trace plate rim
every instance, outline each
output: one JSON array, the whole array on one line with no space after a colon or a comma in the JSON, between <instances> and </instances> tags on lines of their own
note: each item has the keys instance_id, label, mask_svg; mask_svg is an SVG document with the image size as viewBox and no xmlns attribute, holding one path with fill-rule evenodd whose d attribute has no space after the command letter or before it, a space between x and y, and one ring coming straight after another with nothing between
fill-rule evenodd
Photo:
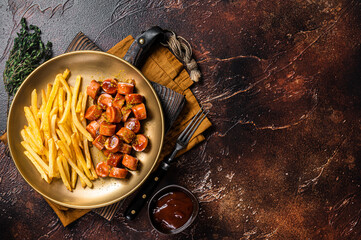
<instances>
[{"instance_id":1,"label":"plate rim","mask_svg":"<svg viewBox=\"0 0 361 240\"><path fill-rule=\"evenodd\" d=\"M164 115L162 107L159 98L150 82L137 67L117 56L106 52L90 50L79 50L67 53L64 53L54 57L43 63L33 70L25 79L20 86L13 98L11 105L9 109L9 113L7 117L7 127L8 131L7 138L9 150L12 159L18 171L22 177L34 190L47 199L53 202L66 207L78 209L91 209L104 207L118 202L127 197L137 190L147 179L154 169L158 162L164 142L164 133L165 129L164 122ZM10 118L12 114L14 103L19 94L27 81L35 74L41 69L48 64L61 58L66 57L70 55L80 55L82 54L97 54L106 56L111 57L127 65L137 72L141 78L143 78L148 86L149 86L156 100L160 114L161 120L161 131L160 148L159 148L154 161L150 169L143 179L130 191L122 196L106 202L105 203L83 206L85 205L74 205L62 202L52 198L43 193L33 184L24 176L13 156L13 151L16 151L11 146L11 142L12 134L9 134Z\"/></svg>"}]
</instances>

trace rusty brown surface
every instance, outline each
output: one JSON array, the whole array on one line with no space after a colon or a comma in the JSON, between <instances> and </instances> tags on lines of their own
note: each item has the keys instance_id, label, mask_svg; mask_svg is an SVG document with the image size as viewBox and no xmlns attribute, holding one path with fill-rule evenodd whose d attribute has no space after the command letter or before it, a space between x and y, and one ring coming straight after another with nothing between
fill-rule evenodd
<instances>
[{"instance_id":1,"label":"rusty brown surface","mask_svg":"<svg viewBox=\"0 0 361 240\"><path fill-rule=\"evenodd\" d=\"M128 34L136 34L154 25L173 30L190 41L203 74L202 82L195 84L192 90L200 102L211 111L210 118L214 126L206 133L206 141L180 158L167 181L183 185L196 194L200 201L200 214L194 225L173 239L361 239L361 149L361 7L358 1L336 0L322 1L172 1L110 1L106 4L65 1L58 5L51 6L45 1L10 1L0 4L2 32L0 66L2 72L10 44L18 28L17 24L22 16L26 16L28 21L40 26L45 39L53 41L56 55L62 53L78 31L83 31L105 51ZM136 221L128 222L122 217L122 210L110 223L92 212L64 229L51 209L41 197L24 182L7 153L6 148L1 142L0 147L0 239L96 239L167 239L152 230L144 210ZM6 104L2 101L0 110L3 116ZM3 130L6 124L4 116L0 123ZM2 100L6 95L1 84Z\"/></svg>"}]
</instances>

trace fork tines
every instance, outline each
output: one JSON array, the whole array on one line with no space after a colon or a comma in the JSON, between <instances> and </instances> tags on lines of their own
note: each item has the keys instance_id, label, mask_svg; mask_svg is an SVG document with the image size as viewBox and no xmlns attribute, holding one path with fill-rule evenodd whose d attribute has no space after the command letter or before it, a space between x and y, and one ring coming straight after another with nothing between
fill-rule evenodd
<instances>
[{"instance_id":1,"label":"fork tines","mask_svg":"<svg viewBox=\"0 0 361 240\"><path fill-rule=\"evenodd\" d=\"M189 141L201 123L207 115L209 112L209 110L208 109L205 113L202 108L201 108L193 118L192 120L181 134L178 138L177 140L181 142L186 145Z\"/></svg>"}]
</instances>

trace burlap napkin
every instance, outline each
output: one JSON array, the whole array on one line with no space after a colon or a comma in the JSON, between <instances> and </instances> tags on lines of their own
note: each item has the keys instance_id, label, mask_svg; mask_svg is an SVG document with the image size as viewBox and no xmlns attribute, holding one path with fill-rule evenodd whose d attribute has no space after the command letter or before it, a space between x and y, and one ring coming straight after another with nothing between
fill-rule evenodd
<instances>
[{"instance_id":1,"label":"burlap napkin","mask_svg":"<svg viewBox=\"0 0 361 240\"><path fill-rule=\"evenodd\" d=\"M163 147L159 162L172 151L177 138L200 108L200 107L195 97L189 88L193 83L183 65L168 49L160 45L156 45L145 62L141 70L147 79L167 87L185 96L186 102L182 111L165 137L166 144ZM72 209L61 206L45 199L56 213L65 227L91 210L86 210ZM91 42L88 38L81 33L79 33L69 46L67 51L84 49L98 50L95 44ZM186 148L178 153L178 156L186 152L192 148L198 143L204 140L203 132L212 125L207 117L198 128L190 142ZM128 36L113 47L107 52L123 58L134 39L132 36ZM121 205L121 201L106 208L94 210L99 214L109 220L116 214Z\"/></svg>"}]
</instances>

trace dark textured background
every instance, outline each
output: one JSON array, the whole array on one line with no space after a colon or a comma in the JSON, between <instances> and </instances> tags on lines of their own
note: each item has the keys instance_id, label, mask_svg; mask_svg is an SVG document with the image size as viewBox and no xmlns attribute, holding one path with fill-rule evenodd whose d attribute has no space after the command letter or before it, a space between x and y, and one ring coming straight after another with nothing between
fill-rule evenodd
<instances>
[{"instance_id":1,"label":"dark textured background","mask_svg":"<svg viewBox=\"0 0 361 240\"><path fill-rule=\"evenodd\" d=\"M182 157L167 181L187 186L200 199L200 215L191 228L173 238L178 239L361 239L361 177L361 34L361 7L359 1L335 0L303 1L266 0L252 1L157 1L61 1L44 1L9 1L0 3L0 68L2 72L20 20L23 16L43 30L43 40L51 40L54 44L55 55L61 54L77 32L83 31L105 51L130 33L134 35L154 25L173 30L190 41L203 74L203 80L192 88L199 101L211 111L210 119L214 125L206 134L206 141ZM121 213L110 223L91 212L65 229L45 201L27 185L6 153L6 147L0 142L0 239L80 239L149 239L164 238L151 229L144 211L136 221L126 222ZM1 81L0 130L5 128L6 101L7 97Z\"/></svg>"}]
</instances>

